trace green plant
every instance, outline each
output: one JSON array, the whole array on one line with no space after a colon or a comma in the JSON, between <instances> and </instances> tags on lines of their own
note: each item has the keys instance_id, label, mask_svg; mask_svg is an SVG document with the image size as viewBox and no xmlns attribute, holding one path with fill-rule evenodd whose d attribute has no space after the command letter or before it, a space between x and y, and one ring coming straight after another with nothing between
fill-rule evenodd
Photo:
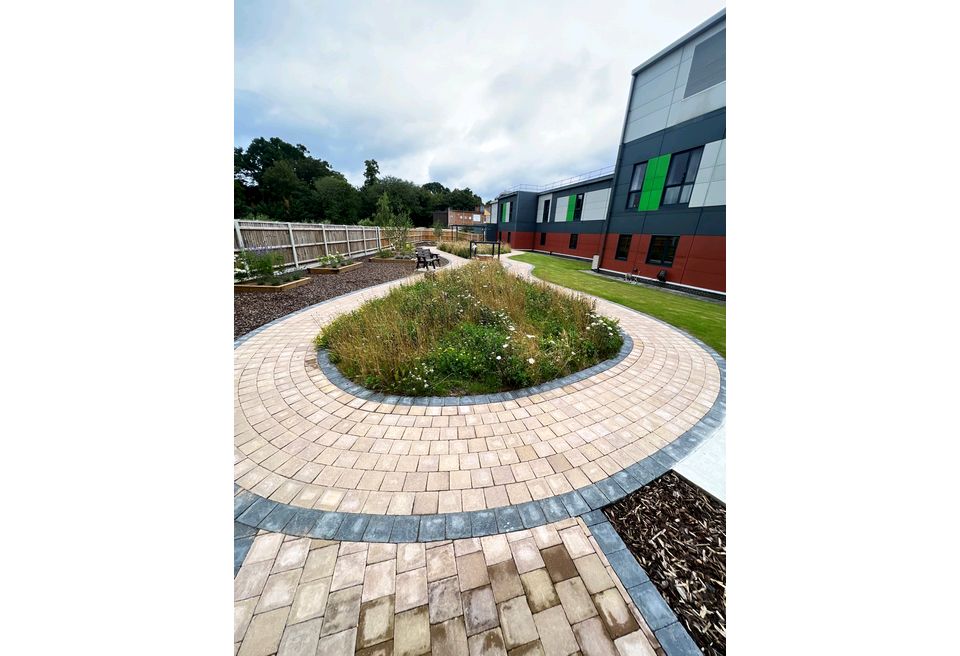
<instances>
[{"instance_id":1,"label":"green plant","mask_svg":"<svg viewBox=\"0 0 960 656\"><path fill-rule=\"evenodd\" d=\"M435 221L433 225L433 232L434 236L437 241L441 240L443 236L444 228L442 224L438 221Z\"/></svg>"},{"instance_id":2,"label":"green plant","mask_svg":"<svg viewBox=\"0 0 960 656\"><path fill-rule=\"evenodd\" d=\"M460 257L469 258L471 242L467 241L442 241L437 243L437 248ZM490 255L496 253L496 247L489 245L478 245L476 254L486 254ZM509 244L501 244L501 248L500 252L504 254L512 252Z\"/></svg>"},{"instance_id":3,"label":"green plant","mask_svg":"<svg viewBox=\"0 0 960 656\"><path fill-rule=\"evenodd\" d=\"M276 278L275 272L278 268L282 269L285 263L283 252L270 247L257 247L240 251L235 257L235 280L241 280L252 278L261 281L269 281Z\"/></svg>"},{"instance_id":4,"label":"green plant","mask_svg":"<svg viewBox=\"0 0 960 656\"><path fill-rule=\"evenodd\" d=\"M348 261L344 255L339 253L332 254L321 257L318 262L321 267L332 268L339 268L346 265Z\"/></svg>"},{"instance_id":5,"label":"green plant","mask_svg":"<svg viewBox=\"0 0 960 656\"><path fill-rule=\"evenodd\" d=\"M597 315L592 302L511 275L497 262L483 261L425 276L414 284L402 286L333 321L316 337L317 346L329 349L330 358L348 378L371 389L389 393L417 395L478 394L530 386L578 371L615 355L623 343L616 321Z\"/></svg>"}]
</instances>

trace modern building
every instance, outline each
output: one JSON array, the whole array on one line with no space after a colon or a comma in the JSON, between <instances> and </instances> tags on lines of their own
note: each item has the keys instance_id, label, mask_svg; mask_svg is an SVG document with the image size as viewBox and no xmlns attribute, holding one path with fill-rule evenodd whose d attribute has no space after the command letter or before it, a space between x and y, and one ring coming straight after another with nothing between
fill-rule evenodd
<instances>
[{"instance_id":1,"label":"modern building","mask_svg":"<svg viewBox=\"0 0 960 656\"><path fill-rule=\"evenodd\" d=\"M543 189L518 187L499 194L494 209L500 237L515 247L592 259L597 255L599 271L617 275L628 274L652 280L665 280L668 285L725 294L725 9L632 71L632 83L616 164L608 174L585 175L569 184L556 184Z\"/></svg>"}]
</instances>

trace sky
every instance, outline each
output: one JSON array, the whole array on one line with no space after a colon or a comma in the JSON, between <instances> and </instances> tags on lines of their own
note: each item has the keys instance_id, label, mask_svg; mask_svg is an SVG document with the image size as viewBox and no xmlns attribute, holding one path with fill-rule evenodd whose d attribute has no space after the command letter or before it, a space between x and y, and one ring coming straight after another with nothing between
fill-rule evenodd
<instances>
[{"instance_id":1,"label":"sky","mask_svg":"<svg viewBox=\"0 0 960 656\"><path fill-rule=\"evenodd\" d=\"M235 145L246 147L254 137L276 137L306 146L312 155L324 159L356 185L363 182L364 159L377 159L382 175L397 176L421 184L436 180L450 188L469 187L487 201L504 189L520 184L545 184L615 163L633 68L724 7L723 0L647 1L461 1L349 2L274 0L235 0Z\"/></svg>"}]
</instances>

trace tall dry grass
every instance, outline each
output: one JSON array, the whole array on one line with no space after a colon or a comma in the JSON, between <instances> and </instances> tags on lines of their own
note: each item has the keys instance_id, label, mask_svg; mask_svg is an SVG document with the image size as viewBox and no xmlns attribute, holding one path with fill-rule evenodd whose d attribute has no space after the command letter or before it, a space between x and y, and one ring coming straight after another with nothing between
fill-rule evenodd
<instances>
[{"instance_id":1,"label":"tall dry grass","mask_svg":"<svg viewBox=\"0 0 960 656\"><path fill-rule=\"evenodd\" d=\"M384 392L413 395L470 394L500 391L538 384L586 368L615 354L623 343L615 321L597 316L592 302L580 296L572 296L508 274L498 262L484 261L426 275L421 281L394 289L387 296L367 302L357 310L337 318L317 336L317 345L326 348L345 376L366 387Z\"/></svg>"},{"instance_id":2,"label":"tall dry grass","mask_svg":"<svg viewBox=\"0 0 960 656\"><path fill-rule=\"evenodd\" d=\"M465 258L470 258L470 241L442 241L437 243L437 249ZM492 254L496 253L496 247L491 245L478 245L477 250L477 254ZM501 244L500 252L504 254L512 252L511 247L507 244Z\"/></svg>"}]
</instances>

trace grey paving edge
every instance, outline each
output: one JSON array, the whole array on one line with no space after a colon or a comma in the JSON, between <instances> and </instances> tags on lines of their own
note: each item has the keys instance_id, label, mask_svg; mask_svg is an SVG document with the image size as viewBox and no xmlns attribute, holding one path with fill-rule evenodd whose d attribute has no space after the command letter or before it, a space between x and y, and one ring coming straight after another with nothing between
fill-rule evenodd
<instances>
[{"instance_id":1,"label":"grey paving edge","mask_svg":"<svg viewBox=\"0 0 960 656\"><path fill-rule=\"evenodd\" d=\"M702 652L659 592L633 554L626 546L610 522L604 517L603 521L598 521L589 527L593 536L646 622L657 638L667 656L702 656Z\"/></svg>"}]
</instances>

